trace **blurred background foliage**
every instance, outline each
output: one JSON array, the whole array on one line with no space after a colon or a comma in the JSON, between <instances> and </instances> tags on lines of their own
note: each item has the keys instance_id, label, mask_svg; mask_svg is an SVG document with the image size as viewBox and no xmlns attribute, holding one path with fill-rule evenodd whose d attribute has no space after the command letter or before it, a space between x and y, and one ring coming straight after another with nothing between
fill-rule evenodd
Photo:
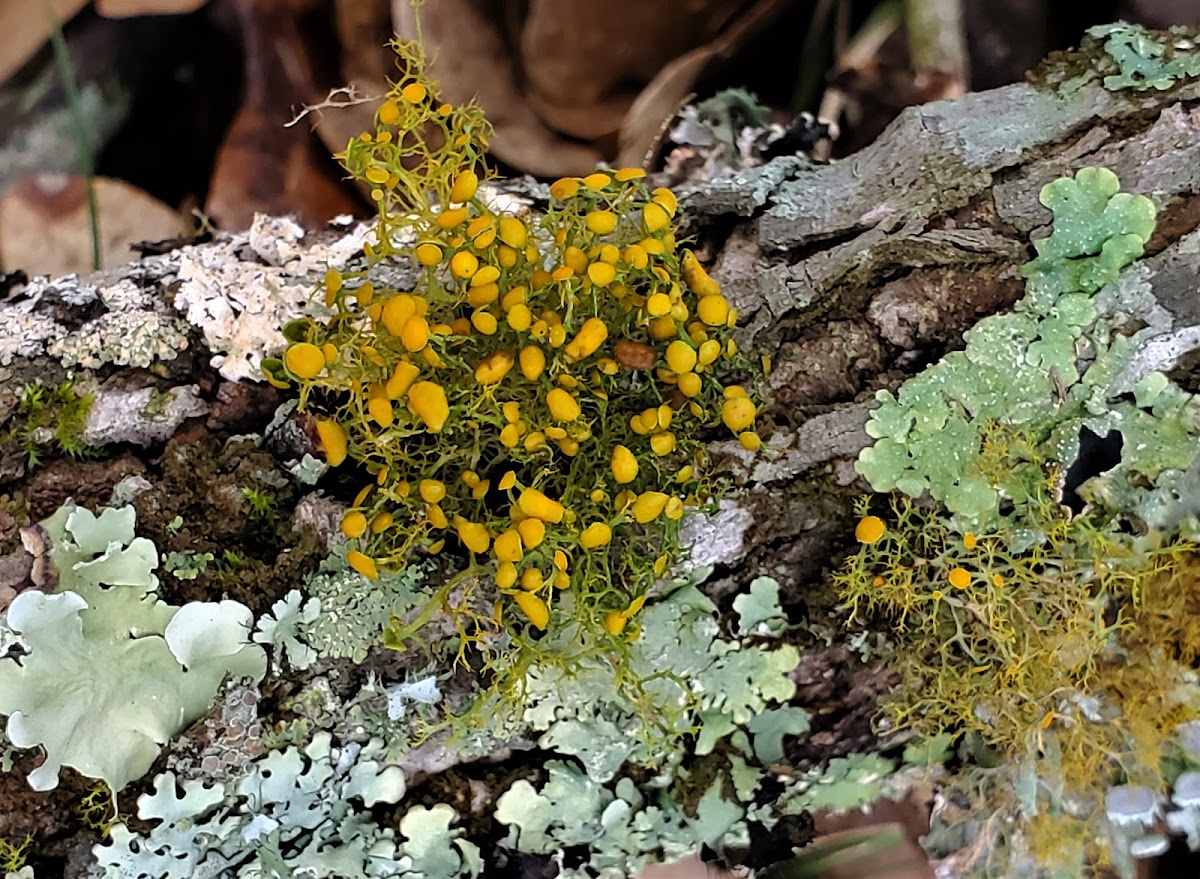
<instances>
[{"instance_id":1,"label":"blurred background foliage","mask_svg":"<svg viewBox=\"0 0 1200 879\"><path fill-rule=\"evenodd\" d=\"M370 207L329 156L366 127L397 63L385 43L394 32L414 37L418 26L407 0L6 0L0 4L0 270L34 274L88 270L94 261L88 202L90 180L99 218L101 263L112 266L135 256L129 244L248 226L255 212L292 213L311 229L340 214L366 215ZM420 30L447 99L457 103L477 96L497 128L491 156L501 174L547 177L587 173L599 162L661 170L667 158L662 136L681 107L732 86L747 89L783 125L805 110L838 123L841 135L821 159L846 155L872 141L903 107L1017 81L1048 52L1077 44L1087 26L1121 18L1155 27L1200 23L1200 0L1141 0L1068 4L1039 0L654 0L429 0L420 10ZM62 28L58 57L51 38Z\"/></svg>"}]
</instances>

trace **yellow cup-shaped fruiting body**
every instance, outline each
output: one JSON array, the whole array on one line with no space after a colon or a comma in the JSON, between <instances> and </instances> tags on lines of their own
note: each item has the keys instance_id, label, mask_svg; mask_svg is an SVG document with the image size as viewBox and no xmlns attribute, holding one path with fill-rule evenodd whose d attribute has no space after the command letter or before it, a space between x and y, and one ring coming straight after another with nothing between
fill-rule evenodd
<instances>
[{"instance_id":1,"label":"yellow cup-shaped fruiting body","mask_svg":"<svg viewBox=\"0 0 1200 879\"><path fill-rule=\"evenodd\" d=\"M288 369L300 379L312 379L318 376L324 369L326 364L324 355L320 348L310 343L300 342L290 346L285 353L284 362Z\"/></svg>"},{"instance_id":2,"label":"yellow cup-shaped fruiting body","mask_svg":"<svg viewBox=\"0 0 1200 879\"><path fill-rule=\"evenodd\" d=\"M587 550L606 545L611 541L612 533L610 526L603 522L595 522L586 527L580 534L580 544Z\"/></svg>"}]
</instances>

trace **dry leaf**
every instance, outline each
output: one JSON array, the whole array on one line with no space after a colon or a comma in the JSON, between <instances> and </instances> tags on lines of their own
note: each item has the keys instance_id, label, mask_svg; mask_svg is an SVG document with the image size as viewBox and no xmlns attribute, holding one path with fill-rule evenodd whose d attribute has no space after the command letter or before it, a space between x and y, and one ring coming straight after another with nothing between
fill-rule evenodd
<instances>
[{"instance_id":1,"label":"dry leaf","mask_svg":"<svg viewBox=\"0 0 1200 879\"><path fill-rule=\"evenodd\" d=\"M495 126L492 154L519 169L546 177L586 173L600 161L641 165L647 149L697 81L790 6L789 0L582 0L505 0L503 11L487 17L484 4L470 0L441 0L420 9L422 31L434 73L448 99L457 103L476 96ZM409 39L417 33L408 0L392 0L395 29Z\"/></svg>"},{"instance_id":2,"label":"dry leaf","mask_svg":"<svg viewBox=\"0 0 1200 879\"><path fill-rule=\"evenodd\" d=\"M469 0L438 0L437 4L428 4L421 9L422 30L428 55L433 61L431 72L441 85L443 96L453 103L463 103L477 96L495 129L490 152L497 158L519 169L547 176L560 176L589 171L604 157L599 149L572 141L551 130L536 114L518 87L514 55L510 46L503 40L496 24L481 14ZM393 0L393 22L397 31L407 39L415 38L415 24L409 0Z\"/></svg>"},{"instance_id":3,"label":"dry leaf","mask_svg":"<svg viewBox=\"0 0 1200 879\"><path fill-rule=\"evenodd\" d=\"M733 874L716 866L706 863L696 854L686 858L665 864L652 864L645 867L638 873L636 879L731 879Z\"/></svg>"},{"instance_id":4,"label":"dry leaf","mask_svg":"<svg viewBox=\"0 0 1200 879\"><path fill-rule=\"evenodd\" d=\"M296 24L294 9L273 0L238 0L234 3L242 29L247 75L244 102L231 125L218 152L205 211L226 229L248 228L256 212L295 214L306 228L318 228L340 213L353 213L359 206L330 173L321 142L303 125L288 126L295 108L317 90L307 51ZM308 0L287 0L304 4Z\"/></svg>"},{"instance_id":5,"label":"dry leaf","mask_svg":"<svg viewBox=\"0 0 1200 879\"><path fill-rule=\"evenodd\" d=\"M396 70L396 58L386 44L390 28L390 0L335 0L335 25L342 59L341 72L346 81L365 80L383 84Z\"/></svg>"},{"instance_id":6,"label":"dry leaf","mask_svg":"<svg viewBox=\"0 0 1200 879\"><path fill-rule=\"evenodd\" d=\"M680 56L664 67L645 87L627 114L621 129L616 165L641 165L649 159L648 155L658 141L664 125L672 119L681 106L696 89L698 82L718 64L730 61L741 47L766 28L791 5L789 0L758 0L741 9L715 39Z\"/></svg>"},{"instance_id":7,"label":"dry leaf","mask_svg":"<svg viewBox=\"0 0 1200 879\"><path fill-rule=\"evenodd\" d=\"M920 879L934 879L935 875L928 859L916 843L904 835L902 824L877 824L838 832L820 837L802 850L802 854L813 856L829 852L822 862L821 879ZM786 875L786 868L779 868L780 875Z\"/></svg>"},{"instance_id":8,"label":"dry leaf","mask_svg":"<svg viewBox=\"0 0 1200 879\"><path fill-rule=\"evenodd\" d=\"M89 272L92 268L92 237L85 179L78 175L38 174L23 178L14 183L0 200L0 264L9 269L22 268L29 274L60 275ZM184 233L184 222L175 211L138 188L119 180L101 177L95 181L98 208L103 267L111 267L134 260L138 256L129 246L135 242L172 238Z\"/></svg>"},{"instance_id":9,"label":"dry leaf","mask_svg":"<svg viewBox=\"0 0 1200 879\"><path fill-rule=\"evenodd\" d=\"M0 83L4 82L24 64L46 41L52 31L52 19L64 23L72 18L87 5L87 0L0 0Z\"/></svg>"},{"instance_id":10,"label":"dry leaf","mask_svg":"<svg viewBox=\"0 0 1200 879\"><path fill-rule=\"evenodd\" d=\"M589 0L535 0L530 4L520 34L520 63L525 76L525 96L538 114L553 129L574 137L595 140L613 135L639 92L637 85L650 81L664 65L698 44L711 40L729 9L741 4L736 0L691 0L649 3L618 0L617 5Z\"/></svg>"},{"instance_id":11,"label":"dry leaf","mask_svg":"<svg viewBox=\"0 0 1200 879\"><path fill-rule=\"evenodd\" d=\"M667 64L656 78L643 90L626 114L619 135L616 163L618 167L629 166L642 166L650 160L653 148L660 140L666 126L693 92L693 87L714 57L714 50L708 46L700 46Z\"/></svg>"},{"instance_id":12,"label":"dry leaf","mask_svg":"<svg viewBox=\"0 0 1200 879\"><path fill-rule=\"evenodd\" d=\"M918 840L929 831L929 819L932 797L932 789L918 783L905 799L897 801L882 799L863 809L845 813L822 811L813 812L815 827L820 836L804 851L818 851L822 849L842 849L829 863L828 879L859 879L865 875L876 879L932 879L935 875L927 857L918 845ZM896 842L882 849L871 843L877 833L900 837ZM845 845L860 840L862 845Z\"/></svg>"},{"instance_id":13,"label":"dry leaf","mask_svg":"<svg viewBox=\"0 0 1200 879\"><path fill-rule=\"evenodd\" d=\"M1200 0L1125 0L1119 6L1117 13L1114 17L1140 22L1148 27L1163 29L1177 25L1187 25L1194 26L1200 24Z\"/></svg>"},{"instance_id":14,"label":"dry leaf","mask_svg":"<svg viewBox=\"0 0 1200 879\"><path fill-rule=\"evenodd\" d=\"M95 9L102 16L110 18L118 18L138 16L184 14L193 12L204 6L209 0L96 0Z\"/></svg>"}]
</instances>

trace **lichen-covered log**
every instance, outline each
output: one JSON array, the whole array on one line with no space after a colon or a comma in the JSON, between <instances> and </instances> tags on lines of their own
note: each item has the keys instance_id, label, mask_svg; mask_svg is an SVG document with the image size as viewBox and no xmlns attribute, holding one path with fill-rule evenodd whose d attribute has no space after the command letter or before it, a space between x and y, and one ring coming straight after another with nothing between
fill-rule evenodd
<instances>
[{"instance_id":1,"label":"lichen-covered log","mask_svg":"<svg viewBox=\"0 0 1200 879\"><path fill-rule=\"evenodd\" d=\"M1127 69L1129 43L1119 30L1099 32L1081 52L1055 59L1030 83L907 110L874 147L828 166L795 157L691 187L679 202L700 255L739 312L738 348L771 362L758 424L766 444L755 454L734 440L712 446L740 483L714 514L684 520L693 566L714 569L703 594L684 588L646 611L647 634L630 652L643 670L670 659L711 674L717 691L700 689L706 715L696 742L687 808L663 819L662 830L694 841L690 819L727 808L705 772L722 758L714 743L762 713L752 752L763 765L787 758L803 770L873 746L878 698L896 679L847 666L847 645L799 658L793 644L761 650L785 623L778 604L820 634L838 600L826 575L850 542L852 502L863 490L861 451L894 428L871 415L876 392L893 389L966 344L963 335L1016 304L1034 330L1012 353L1016 382L1036 366L1046 399L1022 404L1056 410L1073 392L1095 427L1119 409L1107 400L1130 394L1149 410L1195 389L1200 313L1193 294L1200 269L1200 116L1200 86L1180 34L1163 54ZM262 636L300 673L313 658L293 633L305 628L309 646L328 660L319 683L278 696L292 722L343 732L366 717L383 730L428 691L422 657L412 650L379 657L375 635L357 622L392 614L393 648L429 617L411 580L381 572L366 555L345 561L377 582L367 601L353 570L323 571L307 583L337 618L279 588L322 549L295 537L291 525L356 539L370 526L315 491L300 495L322 472L305 419L277 407L288 396L259 381L263 358L281 355L288 321L329 317L327 271L349 274L363 267L370 226L305 231L289 220L262 218L247 232L83 278L35 279L0 304L0 420L19 424L0 463L0 489L23 492L35 519L53 513L79 482L95 500L133 503L173 577L173 601L206 601L226 591L255 611ZM1096 321L1098 307L1073 288L1040 304L1022 269L1047 231L1053 199L1086 201L1102 217L1110 201L1133 208L1113 223L1088 215L1122 254L1102 292L1104 330L1075 331ZM542 748L576 756L586 767L588 796L651 746L621 736L630 714L583 719L555 714L561 680L548 673L529 686L544 707L527 713ZM526 816L570 810L553 797L581 782L578 771L556 763L542 792L509 776L496 818L554 850ZM532 748L521 719L499 716L473 756ZM437 586L436 598L478 621L495 612L457 578ZM0 571L0 593L41 585L35 547ZM435 738L406 765L410 781L459 763ZM110 460L32 470L39 446L76 454L107 447ZM189 734L175 770L194 774L218 756L205 750L207 727ZM420 267L399 259L371 270L376 285L409 290ZM836 765L856 790L871 788L887 768L869 761ZM537 492L521 512L526 520L558 523L562 506ZM71 393L95 397L84 423L55 431L50 413L75 413ZM547 193L513 183L492 196L537 211ZM719 639L708 598L735 609L738 642ZM291 371L316 375L329 355L306 339ZM476 672L460 652L445 693L469 692ZM430 395L420 416L435 434L442 430L447 406ZM462 545L485 552L493 535L456 523ZM1155 515L1178 522L1195 513L1185 497L1169 510L1157 495ZM603 623L614 638L643 606L637 602ZM330 741L314 737L305 752L314 763L332 754ZM515 600L537 630L545 629L547 610ZM1043 186L1094 165L1115 171L1078 176L1043 195ZM420 488L431 512L447 488L441 482ZM1083 383L1076 359L1112 369ZM883 393L885 420L914 417ZM982 510L977 497L947 500L951 512ZM1116 199L1116 177L1125 191L1153 199L1157 223L1146 201ZM796 787L796 814L823 801ZM1177 447L1190 438L1184 418L1172 415ZM924 472L892 486L919 495ZM439 640L455 636L454 622L434 619ZM810 713L784 704L799 685ZM1059 464L1069 465L1075 440L1064 435ZM669 630L688 620L685 650ZM254 690L232 686L222 695L237 702ZM223 704L229 717L247 715L245 702ZM253 520L260 545L239 546ZM614 457L610 470L620 483L629 464ZM28 389L38 382L60 388L47 398ZM871 641L860 639L850 649L872 656ZM390 424L390 403L369 417ZM385 802L396 802L402 786L389 783ZM722 657L751 655L749 670ZM236 433L223 444L208 435L216 430ZM533 545L544 525L519 535ZM175 788L160 775L156 797ZM283 547L272 556L262 535ZM375 681L404 679L385 691ZM1106 344L1121 356L1101 359Z\"/></svg>"},{"instance_id":2,"label":"lichen-covered log","mask_svg":"<svg viewBox=\"0 0 1200 879\"><path fill-rule=\"evenodd\" d=\"M801 474L828 466L834 485L848 486L855 478L847 463L866 442L863 400L946 351L961 347L961 334L982 316L1005 309L1023 289L1016 269L1030 254L1029 240L1050 218L1037 199L1041 185L1078 167L1103 164L1116 172L1127 190L1152 195L1161 213L1150 253L1166 250L1200 223L1200 125L1194 108L1200 85L1185 81L1167 90L1112 90L1103 84L1106 57L1095 40L1086 50L1049 61L1031 82L907 109L874 145L847 159L820 167L798 156L696 186L682 195L686 218L726 295L741 313L741 348L772 359L773 371L767 382L777 430L754 468L752 481L769 489L729 502L751 514L730 513L711 524L723 532L701 555L728 565L785 542L787 578L814 576L840 523L843 500L806 490L800 499L778 489ZM179 398L180 406L162 406L144 437L160 439L184 418L200 414L217 392L210 387L207 404L195 391L199 355L226 381L254 381L259 360L282 347L281 325L305 312L323 268L352 265L367 229L336 233L263 220L246 236L229 237L84 278L38 279L6 300L0 344L0 416L10 409L22 377L60 368L153 367L157 387ZM132 440L123 424L99 424L108 407L100 407L87 437L94 443ZM1174 308L1186 308L1178 270L1160 282Z\"/></svg>"},{"instance_id":3,"label":"lichen-covered log","mask_svg":"<svg viewBox=\"0 0 1200 879\"><path fill-rule=\"evenodd\" d=\"M752 551L806 534L789 562L824 559L825 534L842 502L811 497L789 501L778 486L814 469L831 465L834 484L849 485L854 475L845 464L865 444L863 399L946 351L961 347L961 335L982 316L1005 309L1023 288L1015 269L1030 255L1029 240L1050 218L1037 199L1042 184L1082 166L1101 165L1116 171L1126 190L1151 195L1159 208L1159 225L1148 252L1166 251L1200 223L1200 126L1195 108L1200 84L1184 81L1167 90L1111 90L1103 84L1105 56L1096 41L1085 50L1049 61L1031 82L908 109L870 148L825 167L794 157L693 187L681 197L689 230L697 234L712 273L741 313L741 348L772 359L773 371L767 381L777 430L751 477L765 487L761 512L723 517L720 562L735 563ZM85 278L37 279L3 303L4 329L0 335L1 415L24 376L59 368L151 367L170 378L185 408L163 407L161 417L176 423L207 406L191 390L198 376L187 374L199 355L227 381L253 381L260 358L281 350L281 325L305 312L323 268L352 265L367 229L336 233L263 220L246 236L228 237ZM1190 316L1177 270L1155 284L1186 326ZM91 442L129 440L120 427L91 426ZM733 505L757 504L753 492ZM145 437L163 438L161 425ZM813 560L799 568L812 574Z\"/></svg>"}]
</instances>

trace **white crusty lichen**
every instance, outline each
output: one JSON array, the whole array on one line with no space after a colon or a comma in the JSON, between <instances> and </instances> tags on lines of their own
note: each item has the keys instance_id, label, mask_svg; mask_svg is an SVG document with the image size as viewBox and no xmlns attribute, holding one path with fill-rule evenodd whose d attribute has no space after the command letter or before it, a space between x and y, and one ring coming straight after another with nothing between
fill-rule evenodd
<instances>
[{"instance_id":1,"label":"white crusty lichen","mask_svg":"<svg viewBox=\"0 0 1200 879\"><path fill-rule=\"evenodd\" d=\"M690 566L698 568L730 563L742 558L745 553L746 536L755 523L753 513L735 500L726 498L720 501L717 512L710 514L696 514L685 518L681 532L681 542L688 549Z\"/></svg>"},{"instance_id":2,"label":"white crusty lichen","mask_svg":"<svg viewBox=\"0 0 1200 879\"><path fill-rule=\"evenodd\" d=\"M93 446L124 442L145 446L168 439L186 419L205 415L209 410L207 404L200 398L199 387L193 384L160 391L152 387L130 390L101 388L95 392L83 434L83 441Z\"/></svg>"},{"instance_id":3,"label":"white crusty lichen","mask_svg":"<svg viewBox=\"0 0 1200 879\"><path fill-rule=\"evenodd\" d=\"M374 233L372 224L362 223L317 243L290 219L259 216L248 232L220 237L213 243L186 247L93 275L33 279L14 301L0 305L0 365L9 365L14 359L51 355L67 366L95 369L105 365L148 367L158 361L171 361L187 348L192 327L199 330L218 370L226 380L258 380L260 360L285 346L281 328L288 322L323 308L313 295L327 268L341 269L360 254ZM89 316L77 325L70 318L72 311L87 307Z\"/></svg>"},{"instance_id":4,"label":"white crusty lichen","mask_svg":"<svg viewBox=\"0 0 1200 879\"><path fill-rule=\"evenodd\" d=\"M146 367L157 361L171 360L187 347L186 329L180 322L153 312L128 311L105 314L86 324L78 331L69 333L48 346L47 353L58 358L66 366L78 366L95 369L107 363L123 366Z\"/></svg>"},{"instance_id":5,"label":"white crusty lichen","mask_svg":"<svg viewBox=\"0 0 1200 879\"><path fill-rule=\"evenodd\" d=\"M23 290L19 302L5 304L0 311L4 328L0 335L0 365L9 365L17 357L29 358L48 354L60 360L64 366L96 368L106 363L145 367L158 360L170 360L187 347L187 325L171 312L166 302L138 286L133 275L120 276L110 272L81 278L73 275L58 279L36 278ZM97 304L103 305L105 311L71 328L50 313L64 306L77 308ZM147 266L139 267L138 276L146 275Z\"/></svg>"},{"instance_id":6,"label":"white crusty lichen","mask_svg":"<svg viewBox=\"0 0 1200 879\"><path fill-rule=\"evenodd\" d=\"M327 244L303 244L304 231L292 221L258 215L250 231L203 247L186 248L179 253L179 286L174 299L175 307L183 312L188 322L202 331L207 348L213 353L212 365L229 381L261 378L259 367L263 358L282 349L285 341L280 328L320 307L313 294L326 269L344 267L351 258L362 253L363 245L373 233L373 227L362 223Z\"/></svg>"},{"instance_id":7,"label":"white crusty lichen","mask_svg":"<svg viewBox=\"0 0 1200 879\"><path fill-rule=\"evenodd\" d=\"M153 264L148 262L135 276L117 277L110 284L99 279L113 277L109 274L79 280L79 290L83 292L92 287L93 299L105 307L104 312L48 346L47 352L61 360L65 366L81 366L94 369L106 363L145 367L158 360L171 360L187 347L187 327L170 312L161 298L138 283Z\"/></svg>"},{"instance_id":8,"label":"white crusty lichen","mask_svg":"<svg viewBox=\"0 0 1200 879\"><path fill-rule=\"evenodd\" d=\"M30 358L44 353L48 344L62 338L66 333L65 328L52 318L32 311L32 302L24 302L18 305L7 305L4 310L4 331L0 335L0 365L9 366L15 358Z\"/></svg>"}]
</instances>

